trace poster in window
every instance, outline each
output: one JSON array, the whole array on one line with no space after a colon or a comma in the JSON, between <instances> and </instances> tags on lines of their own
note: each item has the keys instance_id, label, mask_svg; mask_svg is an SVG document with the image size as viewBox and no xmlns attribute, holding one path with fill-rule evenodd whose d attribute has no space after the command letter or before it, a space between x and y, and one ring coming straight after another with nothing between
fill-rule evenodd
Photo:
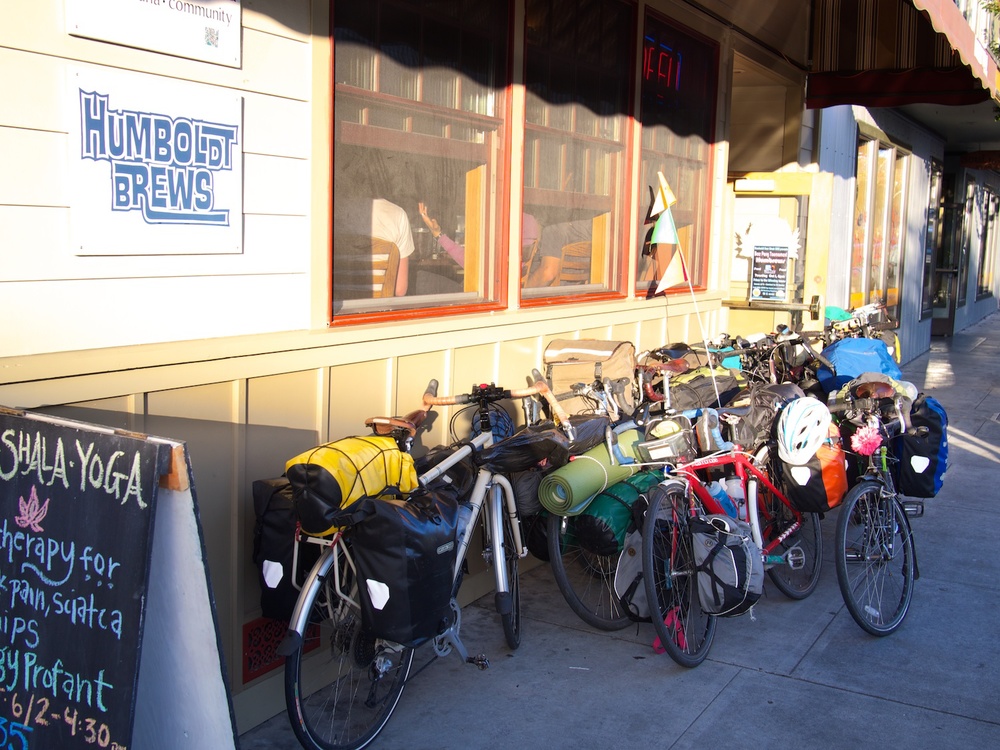
<instances>
[{"instance_id":1,"label":"poster in window","mask_svg":"<svg viewBox=\"0 0 1000 750\"><path fill-rule=\"evenodd\" d=\"M750 300L757 301L786 302L788 298L787 285L789 248L777 246L754 246L751 268Z\"/></svg>"}]
</instances>

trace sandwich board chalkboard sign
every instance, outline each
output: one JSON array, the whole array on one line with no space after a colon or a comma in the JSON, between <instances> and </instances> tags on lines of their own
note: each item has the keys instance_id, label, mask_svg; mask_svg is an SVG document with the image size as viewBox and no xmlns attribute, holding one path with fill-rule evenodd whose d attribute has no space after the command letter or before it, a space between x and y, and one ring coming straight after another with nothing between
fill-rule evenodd
<instances>
[{"instance_id":1,"label":"sandwich board chalkboard sign","mask_svg":"<svg viewBox=\"0 0 1000 750\"><path fill-rule=\"evenodd\" d=\"M159 477L169 470L170 447L139 435L0 408L0 737L3 748L34 750L41 748L130 748L140 660L153 525Z\"/></svg>"}]
</instances>

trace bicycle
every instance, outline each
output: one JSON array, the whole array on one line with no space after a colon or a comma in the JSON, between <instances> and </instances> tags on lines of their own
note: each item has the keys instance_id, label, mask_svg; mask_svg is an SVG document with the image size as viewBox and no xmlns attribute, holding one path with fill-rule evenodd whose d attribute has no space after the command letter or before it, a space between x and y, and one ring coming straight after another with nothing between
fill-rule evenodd
<instances>
[{"instance_id":1,"label":"bicycle","mask_svg":"<svg viewBox=\"0 0 1000 750\"><path fill-rule=\"evenodd\" d=\"M350 525L322 538L300 536L296 543L320 544L322 553L305 578L289 624L288 633L276 652L285 657L285 699L291 726L302 747L329 750L357 750L371 744L389 720L409 679L416 645L403 645L380 638L368 629L359 602L358 575L352 554ZM436 659L455 652L464 662L485 670L490 665L485 655L470 656L460 637L461 612L456 600L469 543L480 518L485 535L484 556L495 572L496 603L508 647L517 649L521 636L518 560L528 554L520 534L514 491L497 464L510 461L513 450L505 450L503 441L495 443L490 420L491 406L499 401L541 395L547 399L564 431L572 438L568 417L551 395L539 372L533 371L534 386L510 391L491 385L474 386L469 394L437 397L437 381L431 380L423 397L423 408L403 418L373 418L366 421L378 435L392 435L406 450L432 406L470 403L476 405L480 432L419 478L424 487L476 453L477 474L473 489L464 502L465 525L458 532L451 599L443 619L448 623L431 639L434 655L417 673ZM524 461L538 459L529 450Z\"/></svg>"},{"instance_id":2,"label":"bicycle","mask_svg":"<svg viewBox=\"0 0 1000 750\"><path fill-rule=\"evenodd\" d=\"M690 520L700 515L725 513L725 509L710 492L706 483L709 473L736 477L747 501L738 508L737 516L750 525L753 540L760 549L768 577L783 594L793 599L804 599L815 590L820 577L822 556L822 538L818 514L800 512L771 478L771 446L765 443L749 453L730 443L722 450L674 466L664 481L649 493L644 523L642 544L644 583L659 646L679 665L690 668L702 663L710 651L716 631L716 617L703 611L698 595ZM719 409L720 415L746 416L748 407Z\"/></svg>"},{"instance_id":3,"label":"bicycle","mask_svg":"<svg viewBox=\"0 0 1000 750\"><path fill-rule=\"evenodd\" d=\"M879 382L862 382L849 388L846 401L831 406L831 412L842 415L857 428L851 441L856 453L864 458L864 465L859 467L859 480L847 493L841 505L836 532L836 564L838 584L848 611L862 629L874 636L886 636L898 630L906 616L913 596L914 581L919 578L914 539L909 519L910 509L895 488L892 465L896 461L888 445L893 438L909 428L906 412L892 386ZM913 515L919 514L914 506Z\"/></svg>"},{"instance_id":4,"label":"bicycle","mask_svg":"<svg viewBox=\"0 0 1000 750\"><path fill-rule=\"evenodd\" d=\"M619 559L619 554L600 554L580 544L576 534L574 517L548 512L546 532L549 561L556 584L572 611L589 625L601 630L614 631L626 627L632 620L615 592L614 581ZM593 416L605 421L612 434L608 436L609 441L618 429L632 424L629 417L623 414L613 395L599 381L589 384L575 384L573 393L594 403Z\"/></svg>"}]
</instances>

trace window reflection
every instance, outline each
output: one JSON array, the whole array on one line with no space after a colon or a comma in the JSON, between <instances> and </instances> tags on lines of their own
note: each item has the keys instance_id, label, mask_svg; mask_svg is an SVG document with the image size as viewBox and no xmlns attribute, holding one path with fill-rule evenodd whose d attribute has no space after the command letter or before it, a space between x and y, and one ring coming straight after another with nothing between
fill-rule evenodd
<instances>
[{"instance_id":1,"label":"window reflection","mask_svg":"<svg viewBox=\"0 0 1000 750\"><path fill-rule=\"evenodd\" d=\"M622 51L631 49L635 15L634 5L616 0L526 0L525 82L527 90L524 159L524 210L539 222L542 234L536 246L526 248L522 255L523 296L531 298L620 288L620 258L624 250L620 229L624 203L624 151L632 62Z\"/></svg>"},{"instance_id":2,"label":"window reflection","mask_svg":"<svg viewBox=\"0 0 1000 750\"><path fill-rule=\"evenodd\" d=\"M502 0L467 0L445 3L410 0L338 0L334 4L334 117L332 310L334 317L418 307L438 307L495 300L504 135L503 109L510 5ZM448 240L461 248L461 263L441 247ZM439 225L432 234L421 214L420 205Z\"/></svg>"}]
</instances>

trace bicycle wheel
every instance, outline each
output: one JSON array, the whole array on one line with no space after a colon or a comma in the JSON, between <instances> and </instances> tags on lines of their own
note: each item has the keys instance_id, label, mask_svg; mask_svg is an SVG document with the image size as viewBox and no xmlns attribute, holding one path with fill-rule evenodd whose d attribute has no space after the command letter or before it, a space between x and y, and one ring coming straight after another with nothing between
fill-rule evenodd
<instances>
[{"instance_id":1,"label":"bicycle wheel","mask_svg":"<svg viewBox=\"0 0 1000 750\"><path fill-rule=\"evenodd\" d=\"M573 518L550 514L547 521L547 539L550 563L557 586L574 613L589 625L601 630L612 631L623 629L632 621L621 604L614 590L614 580L619 556L598 555L588 551L579 545L574 534Z\"/></svg>"},{"instance_id":2,"label":"bicycle wheel","mask_svg":"<svg viewBox=\"0 0 1000 750\"><path fill-rule=\"evenodd\" d=\"M483 523L485 560L493 568L495 591L495 606L499 615L507 644L512 650L519 648L521 637L521 627L518 568L519 558L513 540L512 521L506 510L504 491L500 484L494 484L490 490L484 510Z\"/></svg>"},{"instance_id":3,"label":"bicycle wheel","mask_svg":"<svg viewBox=\"0 0 1000 750\"><path fill-rule=\"evenodd\" d=\"M356 750L370 744L385 725L397 704L412 664L413 649L376 638L364 630L357 602L357 588L351 568L341 559L328 578L309 594L310 624L302 645L287 657L285 667L285 695L288 714L293 731L303 747L324 750ZM332 578L339 570L341 591L351 591L351 603L336 595Z\"/></svg>"},{"instance_id":4,"label":"bicycle wheel","mask_svg":"<svg viewBox=\"0 0 1000 750\"><path fill-rule=\"evenodd\" d=\"M781 556L785 561L768 566L769 577L779 591L791 599L800 600L809 596L816 588L820 578L823 549L822 532L819 515L812 513L800 513L801 525L798 530L784 539L769 553L773 556ZM761 534L765 547L778 538L795 522L795 512L771 491L758 482L758 506L760 514Z\"/></svg>"},{"instance_id":5,"label":"bicycle wheel","mask_svg":"<svg viewBox=\"0 0 1000 750\"><path fill-rule=\"evenodd\" d=\"M861 628L874 636L886 636L896 631L905 619L912 597L915 574L915 555L912 534L902 506L894 496L886 493L882 484L873 480L865 480L850 489L841 505L836 538L836 556L838 584L849 612Z\"/></svg>"},{"instance_id":6,"label":"bicycle wheel","mask_svg":"<svg viewBox=\"0 0 1000 750\"><path fill-rule=\"evenodd\" d=\"M691 668L703 662L711 648L716 629L716 618L703 610L699 599L695 572L686 488L682 482L667 482L653 488L648 495L649 502L643 529L643 576L652 619L659 645L679 665Z\"/></svg>"},{"instance_id":7,"label":"bicycle wheel","mask_svg":"<svg viewBox=\"0 0 1000 750\"><path fill-rule=\"evenodd\" d=\"M502 512L503 522L503 536L497 541L499 549L494 550L495 559L504 561L509 593L510 604L507 612L501 611L501 621L506 641L510 649L518 649L521 639L521 619L519 589L519 558L513 542L512 522L508 514ZM497 502L502 502L502 495L498 495ZM498 610L502 609L498 602Z\"/></svg>"}]
</instances>

